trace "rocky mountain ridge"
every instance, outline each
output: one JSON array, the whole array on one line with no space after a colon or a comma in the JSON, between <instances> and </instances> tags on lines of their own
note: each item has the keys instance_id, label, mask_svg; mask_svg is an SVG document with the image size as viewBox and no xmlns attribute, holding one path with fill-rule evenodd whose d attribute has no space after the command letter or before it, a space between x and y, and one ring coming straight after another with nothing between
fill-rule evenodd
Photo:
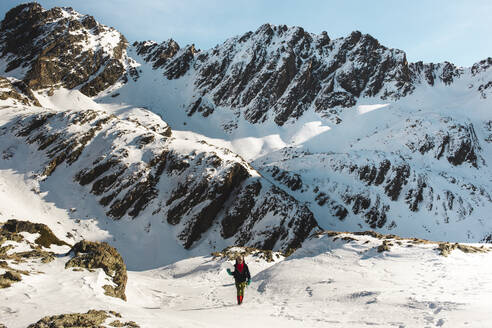
<instances>
[{"instance_id":1,"label":"rocky mountain ridge","mask_svg":"<svg viewBox=\"0 0 492 328\"><path fill-rule=\"evenodd\" d=\"M490 73L491 57L483 60L466 69L447 62L437 64L418 62L409 64L403 51L385 47L370 35L355 31L348 36L331 40L325 31L319 35L306 32L303 28L264 24L256 31L232 38L210 50L197 52L191 47L180 50L179 45L172 39L159 44L152 41L133 43L137 53L156 70L161 69L167 79L177 79L188 73L193 76L190 82L194 84L194 96L187 106L188 116L199 112L206 118L218 107L227 107L251 123L265 122L270 117L280 126L291 120L295 120L311 109L325 117L331 117L334 123L340 123L339 110L356 106L359 99L370 98L394 101L413 93L417 86L451 85L465 75L469 75L476 79L478 85L468 85L471 90L478 91L484 99L490 87L490 81L481 81L485 73ZM176 73L176 67L182 68Z\"/></svg>"},{"instance_id":2,"label":"rocky mountain ridge","mask_svg":"<svg viewBox=\"0 0 492 328\"><path fill-rule=\"evenodd\" d=\"M462 68L450 63L409 63L403 51L382 46L373 36L356 31L345 37L331 39L326 32L316 35L298 27L264 24L255 31L231 38L210 50L199 51L192 44L182 48L172 38L159 44L153 41L135 42L130 48L135 50L138 58L130 58L127 53L128 43L123 35L113 29L96 22L92 16L82 15L69 8L53 8L47 11L34 2L13 8L6 14L0 29L0 46L4 75L13 76L24 81L31 89L78 88L87 96L96 96L106 89L139 78L138 61L149 62L154 70L161 71L168 80L187 79L192 86L192 95L184 103L188 116L200 113L206 118L218 108L226 108L251 123L256 124L271 119L279 126L299 118L307 111L312 110L336 124L341 120L340 110L354 106L362 99L370 98L394 101L412 94L418 86L452 85L466 76L473 80L466 87L486 98L492 87L490 75L491 57L476 63L470 68ZM234 123L226 128L234 129Z\"/></svg>"},{"instance_id":3,"label":"rocky mountain ridge","mask_svg":"<svg viewBox=\"0 0 492 328\"><path fill-rule=\"evenodd\" d=\"M63 87L70 89L79 87L81 92L92 97L122 79L131 66L132 60L126 56L127 39L114 29L98 23L92 16L79 14L71 8L64 8L56 7L46 10L36 3L28 3L14 8L7 12L1 24L0 31L0 52L3 59L3 69L4 73L22 80L33 90Z\"/></svg>"},{"instance_id":4,"label":"rocky mountain ridge","mask_svg":"<svg viewBox=\"0 0 492 328\"><path fill-rule=\"evenodd\" d=\"M4 161L15 160L19 144L27 143L34 153L40 152L46 159L37 165L37 179L49 182L52 176L59 174L83 186L84 193L92 193L109 218L122 221L144 219L147 233L156 227L172 226L174 237L187 249L200 242L214 242L218 239L229 239L230 243L284 251L299 247L304 239L318 226L310 210L280 189L263 178L247 163L238 156L225 149L202 142L196 142L175 138L167 125L152 125L143 117L133 116L128 119L122 119L104 112L93 110L77 110L57 111L33 107L11 108L9 123L2 125Z\"/></svg>"},{"instance_id":5,"label":"rocky mountain ridge","mask_svg":"<svg viewBox=\"0 0 492 328\"><path fill-rule=\"evenodd\" d=\"M355 31L345 38L331 39L327 33L312 34L299 27L263 25L257 30L230 39L210 50L198 50L192 45L181 47L173 40L136 42L129 46L122 34L68 8L44 9L33 3L17 7L8 12L0 28L1 67L5 75L0 96L12 107L2 128L6 141L2 157L7 161L14 156L17 143L27 142L43 161L35 170L39 179L48 181L60 179L60 174L72 180L95 199L104 216L122 222L144 218L144 231L171 226L173 237L188 250L207 243L213 248L224 242L286 251L299 245L320 224L322 228L350 230L373 228L386 232L418 234L426 238L454 238L461 241L491 240L492 230L487 213L491 205L490 179L481 181L478 176L490 177L492 125L487 115L492 74L490 57L468 68L457 67L447 62L438 64L408 63L404 51L384 47L372 36ZM75 89L99 102L99 109L34 109L26 105L47 106L66 89ZM191 140L172 133L168 123L176 130L201 128L202 138ZM229 150L242 141L247 145L237 149L259 148L247 161ZM141 114L122 118L121 114L133 107L143 107L160 115Z\"/></svg>"}]
</instances>

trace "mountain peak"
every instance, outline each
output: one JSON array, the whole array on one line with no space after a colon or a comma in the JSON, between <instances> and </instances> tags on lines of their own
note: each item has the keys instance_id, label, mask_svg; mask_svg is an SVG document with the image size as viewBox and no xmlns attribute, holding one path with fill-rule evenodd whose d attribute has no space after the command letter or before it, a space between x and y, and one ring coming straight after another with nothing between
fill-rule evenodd
<instances>
[{"instance_id":1,"label":"mountain peak","mask_svg":"<svg viewBox=\"0 0 492 328\"><path fill-rule=\"evenodd\" d=\"M126 53L127 42L123 35L114 29L98 23L92 16L79 14L71 8L56 7L46 10L36 3L29 3L12 8L6 15L1 24L0 35L0 51L6 63L4 74L8 74L22 80L30 87L34 89L55 88L62 86L71 89L80 86L82 92L88 95L93 96L122 78L128 65Z\"/></svg>"}]
</instances>

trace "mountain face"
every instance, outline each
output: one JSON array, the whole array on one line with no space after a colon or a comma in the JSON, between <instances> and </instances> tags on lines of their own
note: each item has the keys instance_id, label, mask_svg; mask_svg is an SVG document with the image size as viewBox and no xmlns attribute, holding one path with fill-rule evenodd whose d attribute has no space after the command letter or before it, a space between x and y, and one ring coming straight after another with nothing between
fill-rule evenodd
<instances>
[{"instance_id":1,"label":"mountain face","mask_svg":"<svg viewBox=\"0 0 492 328\"><path fill-rule=\"evenodd\" d=\"M228 40L212 49L198 52L192 47L181 48L171 39L160 44L150 41L133 43L134 53L141 58L142 67L147 67L167 80L163 90L181 86L189 96L175 103L174 107L183 109L190 120L204 120L227 132L232 140L249 137L243 132L252 130L255 137L277 132L284 143L276 149L265 151L253 157L252 166L295 198L306 202L323 228L344 230L373 229L440 239L476 241L490 239L492 227L488 213L491 203L490 169L490 87L492 83L491 58L478 62L470 68L462 68L449 63L408 63L404 51L387 48L369 35L354 31L349 37L331 40L325 32L319 35L308 33L301 28L265 24L257 30ZM327 126L315 132L315 121Z\"/></svg>"},{"instance_id":2,"label":"mountain face","mask_svg":"<svg viewBox=\"0 0 492 328\"><path fill-rule=\"evenodd\" d=\"M318 225L308 208L263 178L246 162L226 149L219 148L202 141L196 142L173 136L169 127L155 117L131 116L124 120L105 112L93 110L70 110L60 111L31 107L25 107L11 112L7 123L2 126L2 146L9 150L9 157L5 161L20 159L19 144L28 144L30 150L43 157L34 167L37 178L48 184L53 177L83 186L81 192L93 195L108 217L114 220L131 219L146 220L149 232L151 226L172 226L173 235L165 237L174 238L187 249L191 248L208 232L206 240L229 239L231 243L255 246L260 248L286 250L299 247L302 242ZM31 162L34 155L28 155L25 160Z\"/></svg>"},{"instance_id":3,"label":"mountain face","mask_svg":"<svg viewBox=\"0 0 492 328\"><path fill-rule=\"evenodd\" d=\"M10 76L14 76L23 81L32 89L55 88L61 86L69 89L80 87L82 93L93 96L117 82L128 69L129 62L126 53L127 42L123 35L114 29L97 23L92 16L82 15L69 8L62 8L56 7L46 11L38 3L30 3L13 8L7 13L1 25L0 32L0 51L4 64L4 72Z\"/></svg>"},{"instance_id":4,"label":"mountain face","mask_svg":"<svg viewBox=\"0 0 492 328\"><path fill-rule=\"evenodd\" d=\"M44 9L33 3L15 7L6 14L0 28L0 96L1 102L3 167L31 173L42 189L53 192L59 182L73 195L82 194L84 199L57 199L66 208L84 207L86 201L94 205L94 213L126 228L138 224L136 235L155 247L162 239L176 240L184 249L213 249L234 244L286 251L298 247L308 235L318 229L357 230L373 229L431 239L469 241L490 241L492 235L491 160L492 129L490 95L492 88L491 57L465 69L449 63L408 63L404 51L385 47L372 37L356 31L344 38L330 39L327 33L311 34L298 27L263 25L257 31L234 37L210 50L200 51L192 45L181 47L175 40L134 42L130 47L122 34L68 8ZM88 106L77 107L81 98ZM111 228L114 234L123 228Z\"/></svg>"},{"instance_id":5,"label":"mountain face","mask_svg":"<svg viewBox=\"0 0 492 328\"><path fill-rule=\"evenodd\" d=\"M337 112L343 108L353 107L359 99L373 97L384 100L396 100L410 94L420 85L433 86L437 83L449 85L466 73L475 76L487 71L490 66L490 58L475 65L468 71L447 62L438 64L408 63L404 51L386 48L370 35L354 32L347 37L331 40L325 32L319 35L311 34L298 27L274 26L266 24L255 31L230 39L208 51L196 52L193 46L182 49L172 39L159 44L148 41L134 44L139 55L155 69L162 69L164 76L170 79L180 78L189 71L193 74L194 96L187 106L188 116L199 112L206 118L218 107L227 107L241 115L251 123L263 123L270 117L280 126L291 120L296 120L310 109L326 117L333 117L335 124L340 122ZM484 97L492 85L489 81L474 88Z\"/></svg>"}]
</instances>

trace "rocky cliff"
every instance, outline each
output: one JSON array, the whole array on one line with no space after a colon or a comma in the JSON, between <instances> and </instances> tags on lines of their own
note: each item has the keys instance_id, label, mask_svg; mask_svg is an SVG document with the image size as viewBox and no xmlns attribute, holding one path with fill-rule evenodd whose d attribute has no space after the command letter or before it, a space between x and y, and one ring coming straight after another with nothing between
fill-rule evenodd
<instances>
[{"instance_id":1,"label":"rocky cliff","mask_svg":"<svg viewBox=\"0 0 492 328\"><path fill-rule=\"evenodd\" d=\"M114 29L98 23L92 16L79 14L70 8L62 8L56 7L46 11L38 3L30 3L15 7L8 12L1 23L0 32L0 55L3 60L3 74L16 77L21 80L32 89L52 89L62 86L70 89L79 87L82 93L92 96L120 81L129 68L129 60L126 54L127 41L124 36Z\"/></svg>"}]
</instances>

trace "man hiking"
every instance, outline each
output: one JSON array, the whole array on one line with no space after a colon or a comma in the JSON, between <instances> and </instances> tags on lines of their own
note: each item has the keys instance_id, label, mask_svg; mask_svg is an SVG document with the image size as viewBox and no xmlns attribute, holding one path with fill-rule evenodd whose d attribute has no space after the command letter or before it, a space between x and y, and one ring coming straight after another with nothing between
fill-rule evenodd
<instances>
[{"instance_id":1,"label":"man hiking","mask_svg":"<svg viewBox=\"0 0 492 328\"><path fill-rule=\"evenodd\" d=\"M236 256L236 262L234 266L234 270L232 273L230 269L227 269L227 273L235 278L235 283L237 291L237 301L239 306L243 302L244 292L245 287L249 285L251 281L251 278L248 266L245 264L242 256Z\"/></svg>"}]
</instances>

